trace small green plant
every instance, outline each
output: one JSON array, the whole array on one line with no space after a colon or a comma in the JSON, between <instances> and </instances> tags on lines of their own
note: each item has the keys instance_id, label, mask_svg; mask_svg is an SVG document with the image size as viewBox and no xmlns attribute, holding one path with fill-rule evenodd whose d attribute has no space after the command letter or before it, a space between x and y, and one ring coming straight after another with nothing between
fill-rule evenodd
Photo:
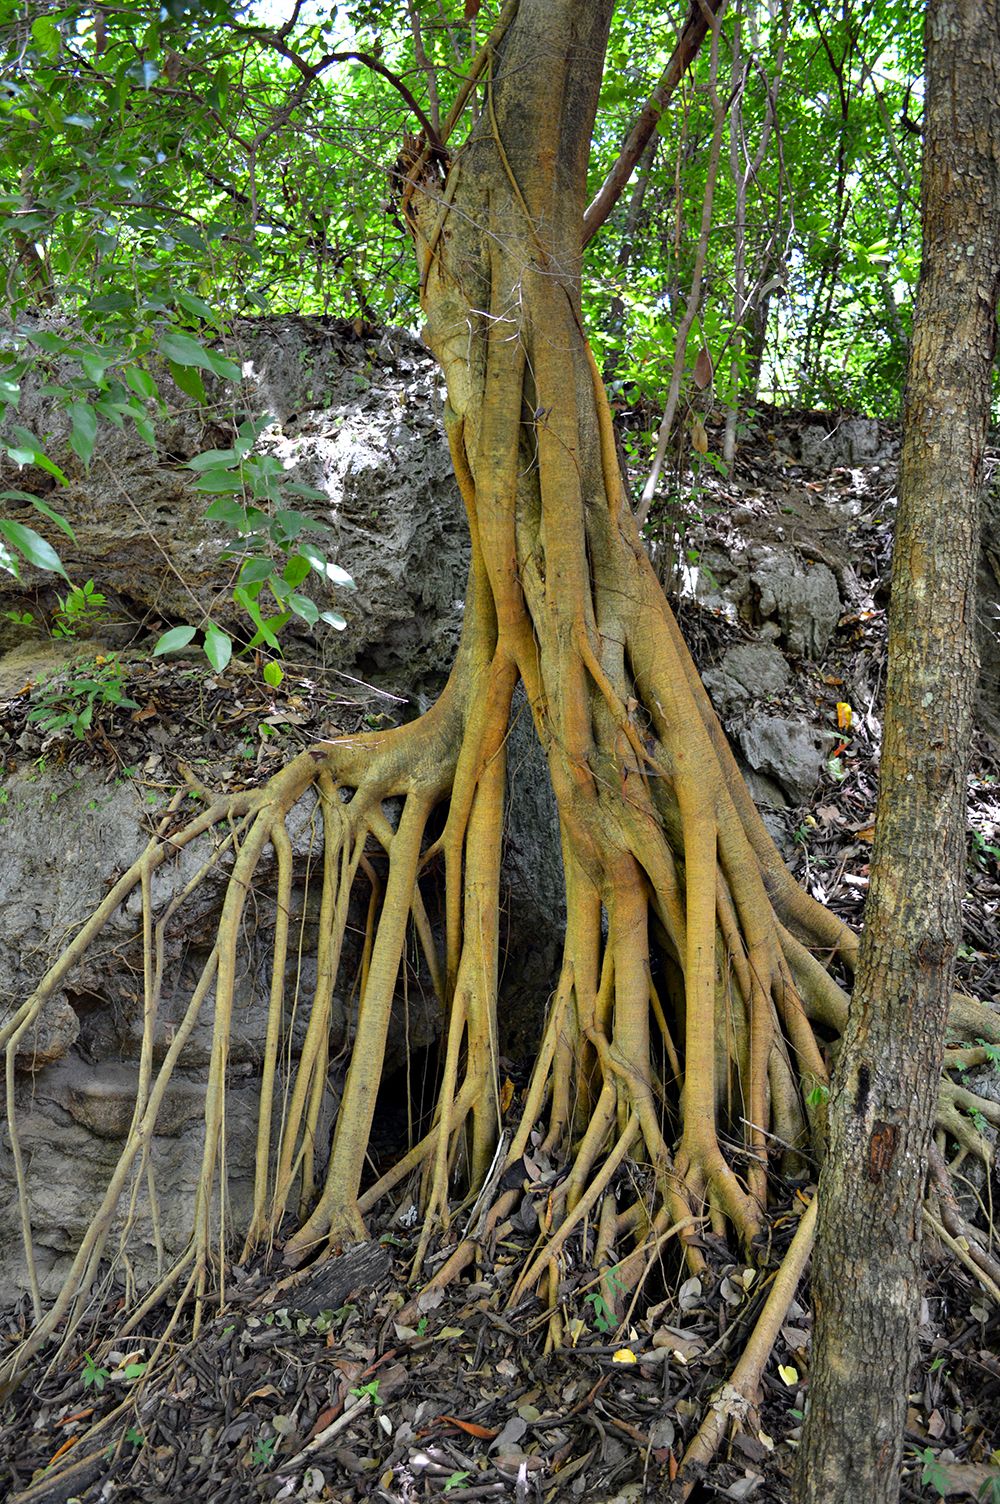
<instances>
[{"instance_id":1,"label":"small green plant","mask_svg":"<svg viewBox=\"0 0 1000 1504\"><path fill-rule=\"evenodd\" d=\"M975 1042L983 1048L987 1061L996 1068L1000 1069L1000 1045L994 1044L987 1041L984 1039L980 1038Z\"/></svg>"},{"instance_id":2,"label":"small green plant","mask_svg":"<svg viewBox=\"0 0 1000 1504\"><path fill-rule=\"evenodd\" d=\"M94 580L90 578L83 587L73 586L66 596L57 596L58 607L54 614L51 632L54 638L74 638L82 632L87 632L106 616L106 596L95 588Z\"/></svg>"},{"instance_id":3,"label":"small green plant","mask_svg":"<svg viewBox=\"0 0 1000 1504\"><path fill-rule=\"evenodd\" d=\"M823 1105L829 1100L830 1094L830 1090L828 1086L822 1083L817 1083L807 1095L806 1101L809 1106L816 1108Z\"/></svg>"},{"instance_id":4,"label":"small green plant","mask_svg":"<svg viewBox=\"0 0 1000 1504\"><path fill-rule=\"evenodd\" d=\"M983 833L977 830L971 830L971 853L973 861L980 867L985 868L1000 863L1000 846L987 841Z\"/></svg>"},{"instance_id":5,"label":"small green plant","mask_svg":"<svg viewBox=\"0 0 1000 1504\"><path fill-rule=\"evenodd\" d=\"M255 1467L267 1466L271 1463L277 1440L276 1436L266 1438L258 1437L254 1443L251 1455L251 1465Z\"/></svg>"},{"instance_id":6,"label":"small green plant","mask_svg":"<svg viewBox=\"0 0 1000 1504\"><path fill-rule=\"evenodd\" d=\"M103 1367L99 1366L90 1353L86 1352L83 1359L82 1382L85 1388L94 1388L99 1392L103 1390L107 1381L110 1377L110 1371Z\"/></svg>"},{"instance_id":7,"label":"small green plant","mask_svg":"<svg viewBox=\"0 0 1000 1504\"><path fill-rule=\"evenodd\" d=\"M278 456L253 451L260 434L274 421L269 415L240 425L232 447L205 451L188 462L188 469L197 473L192 486L212 498L205 517L235 534L235 541L220 557L240 562L232 599L249 618L255 630L247 649L262 645L279 654L278 634L295 615L312 628L322 621L342 631L347 619L337 610L321 610L306 590L306 583L313 573L329 587L354 590L354 580L342 567L329 561L322 549L303 535L310 533L329 534L330 528L289 504L289 497L329 503L326 494L289 478ZM229 661L234 645L228 633L209 620L204 627L203 649L215 671L221 672ZM194 625L172 628L157 641L153 656L187 647L197 634ZM276 689L281 683L280 665L269 664L265 669L265 681ZM267 598L277 609L271 613Z\"/></svg>"},{"instance_id":8,"label":"small green plant","mask_svg":"<svg viewBox=\"0 0 1000 1504\"><path fill-rule=\"evenodd\" d=\"M448 1492L460 1486L472 1473L468 1470L456 1470L444 1481L444 1492Z\"/></svg>"},{"instance_id":9,"label":"small green plant","mask_svg":"<svg viewBox=\"0 0 1000 1504\"><path fill-rule=\"evenodd\" d=\"M68 677L48 681L32 693L34 708L29 712L28 721L37 724L46 736L69 728L77 740L83 740L91 726L96 708L106 706L136 709L138 704L126 696L123 669L117 660L105 662L99 659L77 666Z\"/></svg>"},{"instance_id":10,"label":"small green plant","mask_svg":"<svg viewBox=\"0 0 1000 1504\"><path fill-rule=\"evenodd\" d=\"M937 1496L942 1498L947 1497L949 1490L949 1479L946 1471L937 1460L936 1456L931 1448L925 1448L920 1455L923 1462L921 1477L921 1484L934 1490Z\"/></svg>"},{"instance_id":11,"label":"small green plant","mask_svg":"<svg viewBox=\"0 0 1000 1504\"><path fill-rule=\"evenodd\" d=\"M375 1406L380 1403L379 1395L380 1383L380 1379L375 1379L366 1384L349 1390L351 1395L358 1399L369 1398Z\"/></svg>"},{"instance_id":12,"label":"small green plant","mask_svg":"<svg viewBox=\"0 0 1000 1504\"><path fill-rule=\"evenodd\" d=\"M125 1433L125 1439L134 1447L138 1449L142 1447L145 1439L141 1431L135 1426L130 1426Z\"/></svg>"},{"instance_id":13,"label":"small green plant","mask_svg":"<svg viewBox=\"0 0 1000 1504\"><path fill-rule=\"evenodd\" d=\"M594 1328L603 1335L616 1331L619 1323L613 1307L613 1302L616 1295L624 1292L626 1288L617 1276L616 1268L611 1268L602 1276L598 1290L590 1292L585 1298L585 1302L592 1306Z\"/></svg>"}]
</instances>

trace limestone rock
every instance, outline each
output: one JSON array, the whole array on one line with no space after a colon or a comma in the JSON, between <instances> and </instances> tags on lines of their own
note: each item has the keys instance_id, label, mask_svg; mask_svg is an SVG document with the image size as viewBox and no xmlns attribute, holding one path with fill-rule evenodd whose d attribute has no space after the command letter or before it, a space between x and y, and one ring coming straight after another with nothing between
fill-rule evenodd
<instances>
[{"instance_id":1,"label":"limestone rock","mask_svg":"<svg viewBox=\"0 0 1000 1504\"><path fill-rule=\"evenodd\" d=\"M761 617L776 619L789 652L817 661L821 659L835 630L841 609L840 597L833 573L825 564L817 563L807 566L790 552L763 547L759 550L751 574L751 581L758 594L758 610Z\"/></svg>"},{"instance_id":2,"label":"limestone rock","mask_svg":"<svg viewBox=\"0 0 1000 1504\"><path fill-rule=\"evenodd\" d=\"M468 557L465 517L442 427L440 380L434 361L414 337L402 332L362 339L341 322L288 317L237 321L229 353L240 359L246 378L238 388L215 384L211 409L202 410L163 374L159 384L170 411L157 419L155 454L127 422L121 430L102 422L92 467L84 474L70 447L67 411L38 383L24 382L16 422L45 438L47 451L71 479L56 495L51 476L0 457L0 482L45 497L74 527L77 542L52 533L72 579L94 578L110 605L112 646L135 639L137 624L201 624L207 610L220 625L244 631L248 623L229 598L232 563L221 558L234 535L204 517L208 502L185 463L205 449L230 446L236 422L270 415L275 421L261 438L262 449L279 459L290 478L323 492L325 501L288 500L326 528L327 555L354 576L358 589L328 592L316 576L310 592L323 610L333 605L348 619L347 631L292 620L286 632L309 638L308 653L330 668L436 690L450 667L460 630ZM26 632L3 613L28 610L44 621L62 584L27 567L21 580L0 583L0 653L21 643ZM52 529L26 504L8 501L4 512L47 533Z\"/></svg>"},{"instance_id":3,"label":"limestone rock","mask_svg":"<svg viewBox=\"0 0 1000 1504\"><path fill-rule=\"evenodd\" d=\"M720 716L727 716L740 706L757 699L768 699L784 690L790 682L791 675L786 659L776 647L766 642L737 644L728 649L717 669L706 670L701 677Z\"/></svg>"},{"instance_id":4,"label":"limestone rock","mask_svg":"<svg viewBox=\"0 0 1000 1504\"><path fill-rule=\"evenodd\" d=\"M47 1001L32 1025L26 1031L15 1050L14 1063L16 1071L27 1071L33 1073L63 1058L74 1046L80 1034L80 1020L64 994L56 994Z\"/></svg>"},{"instance_id":5,"label":"limestone rock","mask_svg":"<svg viewBox=\"0 0 1000 1504\"><path fill-rule=\"evenodd\" d=\"M788 791L794 803L804 803L811 797L818 783L824 763L837 739L830 733L817 730L805 722L784 717L759 715L752 718L739 734L739 745L748 764L755 771L775 780Z\"/></svg>"}]
</instances>

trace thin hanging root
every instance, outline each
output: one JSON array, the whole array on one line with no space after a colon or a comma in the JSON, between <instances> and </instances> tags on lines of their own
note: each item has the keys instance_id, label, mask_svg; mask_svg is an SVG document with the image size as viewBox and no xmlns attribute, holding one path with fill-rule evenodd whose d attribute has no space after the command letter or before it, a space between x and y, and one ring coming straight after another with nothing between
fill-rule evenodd
<instances>
[{"instance_id":1,"label":"thin hanging root","mask_svg":"<svg viewBox=\"0 0 1000 1504\"><path fill-rule=\"evenodd\" d=\"M716 1393L698 1431L686 1450L678 1476L682 1486L681 1497L687 1500L697 1480L684 1480L684 1471L695 1465L708 1466L731 1424L740 1427L756 1402L764 1369L802 1277L813 1244L817 1207L815 1195L803 1215L784 1259L776 1274L760 1317L730 1378Z\"/></svg>"},{"instance_id":2,"label":"thin hanging root","mask_svg":"<svg viewBox=\"0 0 1000 1504\"><path fill-rule=\"evenodd\" d=\"M525 1292L536 1284L548 1267L553 1264L568 1236L592 1211L640 1135L640 1126L637 1118L632 1118L603 1165L591 1181L587 1193L578 1202L573 1211L561 1218L555 1230L537 1255L528 1265L516 1281L509 1300L511 1306L516 1305Z\"/></svg>"}]
</instances>

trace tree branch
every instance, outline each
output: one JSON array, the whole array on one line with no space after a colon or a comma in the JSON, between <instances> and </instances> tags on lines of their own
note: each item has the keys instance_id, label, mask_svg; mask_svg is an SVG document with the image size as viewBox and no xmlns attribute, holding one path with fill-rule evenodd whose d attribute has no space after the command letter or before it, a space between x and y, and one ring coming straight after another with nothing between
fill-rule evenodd
<instances>
[{"instance_id":1,"label":"tree branch","mask_svg":"<svg viewBox=\"0 0 1000 1504\"><path fill-rule=\"evenodd\" d=\"M583 246L587 245L606 220L625 188L666 106L684 74L693 62L708 31L711 19L725 8L726 0L692 0L691 10L669 61L657 85L633 126L620 154L584 215L583 224Z\"/></svg>"},{"instance_id":2,"label":"tree branch","mask_svg":"<svg viewBox=\"0 0 1000 1504\"><path fill-rule=\"evenodd\" d=\"M286 27L277 33L259 28L232 23L234 30L269 45L298 69L306 87L334 62L358 61L387 80L400 94L420 123L430 145L438 151L444 150L438 133L403 80L372 54L355 50L327 53L315 63L310 63L286 43ZM301 87L294 97L295 104L301 101Z\"/></svg>"}]
</instances>

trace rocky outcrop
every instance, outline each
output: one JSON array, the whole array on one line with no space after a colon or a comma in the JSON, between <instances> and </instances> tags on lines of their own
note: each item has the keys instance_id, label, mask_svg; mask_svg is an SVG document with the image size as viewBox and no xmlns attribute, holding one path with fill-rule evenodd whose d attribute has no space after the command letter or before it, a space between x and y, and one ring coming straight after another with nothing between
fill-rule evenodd
<instances>
[{"instance_id":1,"label":"rocky outcrop","mask_svg":"<svg viewBox=\"0 0 1000 1504\"><path fill-rule=\"evenodd\" d=\"M206 614L237 633L247 633L247 620L229 599L233 564L221 556L234 537L205 517L207 502L186 462L205 450L230 446L238 423L270 414L274 421L261 438L261 449L277 458L291 479L317 489L327 500L287 502L325 526L328 556L356 579L357 591L312 592L323 609L335 604L349 622L343 634L322 623L309 630L293 620L287 632L305 639L298 651L321 664L408 687L411 692L438 687L451 662L460 626L468 560L464 514L441 425L440 382L436 365L417 339L399 331L360 337L343 321L284 318L238 321L227 349L246 373L238 389L215 382L207 408L182 395L164 372L159 383L168 411L154 414L155 453L127 419L121 429L103 420L90 470L84 474L69 444L70 425L65 407L38 382L24 381L18 411L7 417L36 435L71 480L65 489L43 470L0 461L0 483L40 495L67 517L77 541L52 533L72 579L94 578L108 598L111 618L101 629L118 646L170 624L201 624ZM0 577L0 654L24 640L25 630L5 614L30 610L42 621L52 612L61 583L28 568L21 583ZM11 500L3 505L10 518L47 530L33 509ZM67 379L75 373L71 362L59 357L51 375Z\"/></svg>"}]
</instances>

